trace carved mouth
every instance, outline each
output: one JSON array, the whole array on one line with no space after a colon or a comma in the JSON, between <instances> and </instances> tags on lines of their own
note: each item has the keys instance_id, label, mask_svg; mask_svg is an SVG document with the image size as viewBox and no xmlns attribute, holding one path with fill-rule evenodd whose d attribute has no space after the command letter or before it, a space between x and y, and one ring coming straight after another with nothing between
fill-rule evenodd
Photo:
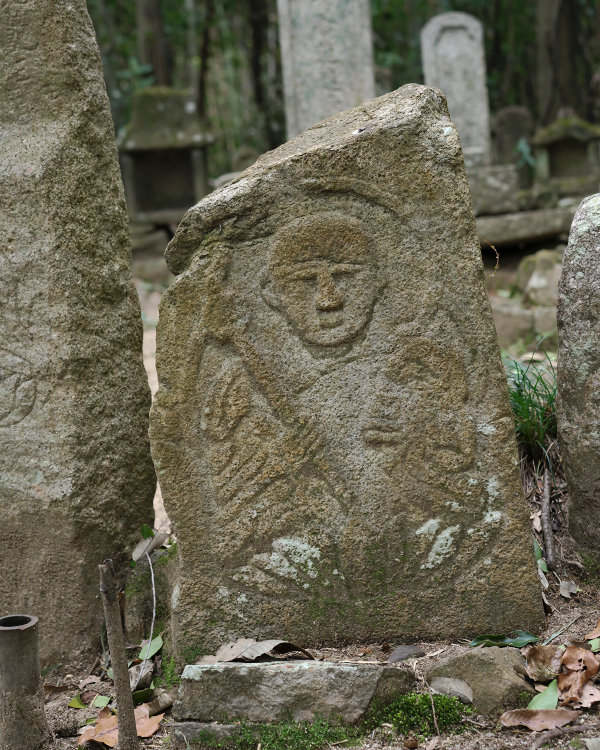
<instances>
[{"instance_id":1,"label":"carved mouth","mask_svg":"<svg viewBox=\"0 0 600 750\"><path fill-rule=\"evenodd\" d=\"M402 440L401 433L397 430L378 425L379 426L371 426L363 429L363 438L366 443L373 444L386 444L395 445L400 444Z\"/></svg>"},{"instance_id":2,"label":"carved mouth","mask_svg":"<svg viewBox=\"0 0 600 750\"><path fill-rule=\"evenodd\" d=\"M319 312L318 318L319 324L321 328L335 328L341 326L344 322L343 316L338 313L332 312Z\"/></svg>"}]
</instances>

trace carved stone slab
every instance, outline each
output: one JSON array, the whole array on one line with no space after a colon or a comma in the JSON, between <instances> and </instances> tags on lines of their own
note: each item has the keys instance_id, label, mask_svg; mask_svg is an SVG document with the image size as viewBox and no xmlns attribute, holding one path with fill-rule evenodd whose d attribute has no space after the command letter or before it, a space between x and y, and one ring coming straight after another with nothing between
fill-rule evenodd
<instances>
[{"instance_id":1,"label":"carved stone slab","mask_svg":"<svg viewBox=\"0 0 600 750\"><path fill-rule=\"evenodd\" d=\"M568 247L564 254L558 301L558 333L559 337L557 414L561 448L569 490L569 528L574 539L588 551L596 560L600 560L600 264L600 193L585 199L578 208L571 226Z\"/></svg>"},{"instance_id":2,"label":"carved stone slab","mask_svg":"<svg viewBox=\"0 0 600 750\"><path fill-rule=\"evenodd\" d=\"M459 134L467 167L485 165L490 162L490 128L489 107L483 39L483 26L479 20L467 13L452 11L434 16L421 30L421 50L425 84L441 89L447 98L451 116Z\"/></svg>"},{"instance_id":3,"label":"carved stone slab","mask_svg":"<svg viewBox=\"0 0 600 750\"><path fill-rule=\"evenodd\" d=\"M24 612L40 617L40 652L44 663L71 663L90 646L95 654L102 624L102 607L98 595L97 563L110 556L120 570L126 569L129 545L138 538L141 523L151 521L154 474L146 435L150 397L142 362L142 336L140 310L130 271L131 250L111 118L98 49L84 0L19 0L1 3L0 128L0 484L0 613Z\"/></svg>"},{"instance_id":4,"label":"carved stone slab","mask_svg":"<svg viewBox=\"0 0 600 750\"><path fill-rule=\"evenodd\" d=\"M176 648L191 646L204 653L233 637L292 638L307 644L409 637L446 638L540 624L542 615L526 507L522 496L511 412L491 314L459 141L440 91L411 85L325 121L260 159L234 182L204 199L187 213L167 251L169 265L179 277L162 300L158 333L159 391L151 419L151 444L169 515L177 527L182 572L172 600Z\"/></svg>"}]
</instances>

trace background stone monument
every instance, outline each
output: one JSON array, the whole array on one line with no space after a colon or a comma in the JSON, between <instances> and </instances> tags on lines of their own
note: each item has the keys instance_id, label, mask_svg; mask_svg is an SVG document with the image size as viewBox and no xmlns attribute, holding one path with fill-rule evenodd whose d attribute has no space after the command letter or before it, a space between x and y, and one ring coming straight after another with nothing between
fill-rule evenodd
<instances>
[{"instance_id":1,"label":"background stone monument","mask_svg":"<svg viewBox=\"0 0 600 750\"><path fill-rule=\"evenodd\" d=\"M542 614L526 506L522 497L512 417L490 309L459 142L441 93L411 84L330 119L262 157L236 180L189 209L166 253L177 279L162 298L157 357L160 387L153 406L151 442L165 503L178 537L182 573L172 596L174 641L179 656L205 652L234 637L290 638L304 644L373 641L392 638L447 638L540 625Z\"/></svg>"},{"instance_id":2,"label":"background stone monument","mask_svg":"<svg viewBox=\"0 0 600 750\"><path fill-rule=\"evenodd\" d=\"M569 491L569 528L574 539L591 553L596 560L600 560L600 193L585 199L579 206L571 227L568 246L563 258L563 269L559 286L558 315L559 350L558 355L558 390L557 413L560 442Z\"/></svg>"},{"instance_id":3,"label":"background stone monument","mask_svg":"<svg viewBox=\"0 0 600 750\"><path fill-rule=\"evenodd\" d=\"M326 117L355 106L375 96L375 88L369 0L278 0L279 30L283 77L287 133L289 139Z\"/></svg>"},{"instance_id":4,"label":"background stone monument","mask_svg":"<svg viewBox=\"0 0 600 750\"><path fill-rule=\"evenodd\" d=\"M152 521L152 500L155 482L146 433L150 396L142 362L142 330L139 305L132 281L127 216L101 62L84 0L22 0L1 4L0 45L4 57L0 71L0 222L4 230L0 244L0 571L0 613L25 612L40 616L40 652L45 663L70 662L99 639L102 621L97 565L105 556L123 564L129 543L139 538L140 523Z\"/></svg>"},{"instance_id":5,"label":"background stone monument","mask_svg":"<svg viewBox=\"0 0 600 750\"><path fill-rule=\"evenodd\" d=\"M514 164L491 165L491 140L489 106L483 38L483 25L474 17L465 13L452 11L434 16L421 30L421 50L425 84L441 89L447 98L450 114L460 137L475 214L497 214L517 211L518 172Z\"/></svg>"},{"instance_id":6,"label":"background stone monument","mask_svg":"<svg viewBox=\"0 0 600 750\"><path fill-rule=\"evenodd\" d=\"M490 119L483 40L483 25L474 17L465 13L452 11L434 16L421 30L421 50L425 84L441 89L446 96L452 120L458 131L467 167L490 164Z\"/></svg>"}]
</instances>

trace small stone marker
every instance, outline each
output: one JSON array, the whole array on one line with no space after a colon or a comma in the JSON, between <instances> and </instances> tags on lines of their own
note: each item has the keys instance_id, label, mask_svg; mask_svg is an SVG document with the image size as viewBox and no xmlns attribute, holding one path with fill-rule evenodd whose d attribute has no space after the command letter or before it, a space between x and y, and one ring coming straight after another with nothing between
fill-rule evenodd
<instances>
[{"instance_id":1,"label":"small stone marker","mask_svg":"<svg viewBox=\"0 0 600 750\"><path fill-rule=\"evenodd\" d=\"M126 569L128 553L139 535L140 524L151 522L155 479L146 436L150 396L142 361L142 331L140 309L130 271L131 249L109 104L103 79L101 61L84 0L23 0L2 3L0 94L2 113L0 128L0 220L3 229L0 264L0 612L36 611L44 634L40 644L42 664L71 663L99 642L103 609L98 595L97 566L107 556Z\"/></svg>"},{"instance_id":2,"label":"small stone marker","mask_svg":"<svg viewBox=\"0 0 600 750\"><path fill-rule=\"evenodd\" d=\"M533 686L521 675L524 670L524 660L517 648L486 647L452 655L426 670L425 676L432 689L457 697L464 702L472 701L481 713L497 716L503 709L520 705L524 693L535 693ZM470 690L463 693L461 698L460 683L466 683Z\"/></svg>"},{"instance_id":3,"label":"small stone marker","mask_svg":"<svg viewBox=\"0 0 600 750\"><path fill-rule=\"evenodd\" d=\"M179 277L163 297L158 332L159 391L153 406L151 440L167 511L177 530L181 570L173 595L172 619L175 648L198 647L205 653L236 637L283 638L302 644L445 638L537 627L543 619L527 511L522 495L512 416L483 274L482 264L459 142L440 92L411 84L330 119L262 157L236 181L207 197L187 213L167 251L169 266Z\"/></svg>"},{"instance_id":4,"label":"small stone marker","mask_svg":"<svg viewBox=\"0 0 600 750\"><path fill-rule=\"evenodd\" d=\"M503 164L515 163L521 160L522 156L518 151L519 142L524 140L528 142L533 133L534 127L534 118L528 107L512 105L501 109L495 114L494 131L494 139L496 162Z\"/></svg>"},{"instance_id":5,"label":"small stone marker","mask_svg":"<svg viewBox=\"0 0 600 750\"><path fill-rule=\"evenodd\" d=\"M287 131L289 139L326 117L356 106L375 96L375 89L369 0L278 0L279 30L282 64Z\"/></svg>"},{"instance_id":6,"label":"small stone marker","mask_svg":"<svg viewBox=\"0 0 600 750\"><path fill-rule=\"evenodd\" d=\"M559 286L558 309L558 389L557 412L560 442L569 492L569 530L574 539L588 551L596 560L600 560L600 283L600 193L585 199L579 206L571 227L568 246L563 257L563 268Z\"/></svg>"},{"instance_id":7,"label":"small stone marker","mask_svg":"<svg viewBox=\"0 0 600 750\"><path fill-rule=\"evenodd\" d=\"M471 166L487 165L490 161L490 140L489 109L483 41L483 27L480 21L466 13L451 11L434 16L421 30L421 49L425 84L441 89L447 98L450 114L459 134L467 168Z\"/></svg>"}]
</instances>

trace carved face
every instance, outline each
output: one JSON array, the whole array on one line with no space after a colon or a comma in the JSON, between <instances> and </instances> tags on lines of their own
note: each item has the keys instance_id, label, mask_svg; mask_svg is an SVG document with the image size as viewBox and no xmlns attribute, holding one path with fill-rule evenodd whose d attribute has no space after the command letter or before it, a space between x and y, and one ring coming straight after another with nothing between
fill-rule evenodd
<instances>
[{"instance_id":1,"label":"carved face","mask_svg":"<svg viewBox=\"0 0 600 750\"><path fill-rule=\"evenodd\" d=\"M420 337L403 343L397 352L391 356L382 372L378 375L374 400L368 409L363 427L363 438L368 445L379 447L392 447L398 461L402 461L403 471L423 479L466 470L473 460L474 454L473 425L465 405L468 395L466 372L457 354L428 339Z\"/></svg>"},{"instance_id":2,"label":"carved face","mask_svg":"<svg viewBox=\"0 0 600 750\"><path fill-rule=\"evenodd\" d=\"M369 322L377 293L376 274L376 261L371 241L358 220L334 213L328 213L300 218L290 223L273 236L270 266L271 276L274 288L270 303L283 312L302 339L311 344L331 346L351 342Z\"/></svg>"}]
</instances>

